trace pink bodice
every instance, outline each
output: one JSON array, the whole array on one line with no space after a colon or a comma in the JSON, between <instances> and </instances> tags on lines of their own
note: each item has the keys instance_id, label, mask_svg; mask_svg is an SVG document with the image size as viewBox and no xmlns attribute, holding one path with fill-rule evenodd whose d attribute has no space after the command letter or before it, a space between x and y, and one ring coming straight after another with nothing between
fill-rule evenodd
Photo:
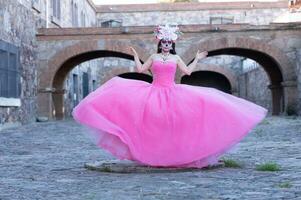
<instances>
[{"instance_id":1,"label":"pink bodice","mask_svg":"<svg viewBox=\"0 0 301 200\"><path fill-rule=\"evenodd\" d=\"M175 80L174 82L176 72L177 64L176 65L175 61L167 61L164 63L163 61L157 60L155 60L152 62L151 71L153 75L153 80L152 84L158 86L171 86L175 84Z\"/></svg>"}]
</instances>

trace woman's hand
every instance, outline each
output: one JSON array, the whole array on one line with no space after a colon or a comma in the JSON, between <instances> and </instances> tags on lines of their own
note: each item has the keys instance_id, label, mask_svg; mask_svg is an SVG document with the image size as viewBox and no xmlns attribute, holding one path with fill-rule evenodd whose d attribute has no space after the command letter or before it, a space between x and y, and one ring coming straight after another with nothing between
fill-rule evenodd
<instances>
[{"instance_id":1,"label":"woman's hand","mask_svg":"<svg viewBox=\"0 0 301 200\"><path fill-rule=\"evenodd\" d=\"M208 54L208 52L206 51L204 51L200 53L199 50L198 50L196 54L196 58L197 60L205 58Z\"/></svg>"},{"instance_id":2,"label":"woman's hand","mask_svg":"<svg viewBox=\"0 0 301 200\"><path fill-rule=\"evenodd\" d=\"M139 57L138 54L134 48L130 46L130 51L133 53L134 57Z\"/></svg>"}]
</instances>

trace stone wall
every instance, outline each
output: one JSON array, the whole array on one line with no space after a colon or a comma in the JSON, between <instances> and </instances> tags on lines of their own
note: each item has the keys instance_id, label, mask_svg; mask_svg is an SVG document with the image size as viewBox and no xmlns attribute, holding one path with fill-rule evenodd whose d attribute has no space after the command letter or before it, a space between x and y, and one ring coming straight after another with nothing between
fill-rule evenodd
<instances>
[{"instance_id":1,"label":"stone wall","mask_svg":"<svg viewBox=\"0 0 301 200\"><path fill-rule=\"evenodd\" d=\"M102 70L99 66L99 59L93 59L95 60L88 61L76 66L72 71L70 71L67 77L65 82L65 86L66 92L64 98L65 104L64 102L65 108L65 116L71 116L72 109L84 98L83 91L83 74L86 73L88 74L88 87L89 93L95 90L100 85ZM75 76L77 80L77 84L76 82L74 76Z\"/></svg>"},{"instance_id":2,"label":"stone wall","mask_svg":"<svg viewBox=\"0 0 301 200\"><path fill-rule=\"evenodd\" d=\"M0 101L0 129L2 124L11 125L17 122L20 123L27 123L35 120L36 106L37 82L36 53L36 37L35 39L36 28L45 26L45 21L39 18L30 10L23 5L15 1L10 1L0 0L0 39L6 42L14 45L19 48L20 58L21 93L20 96L21 106L2 106Z\"/></svg>"},{"instance_id":3,"label":"stone wall","mask_svg":"<svg viewBox=\"0 0 301 200\"><path fill-rule=\"evenodd\" d=\"M71 0L60 0L61 4L60 6L61 8L61 18L52 20L53 16L51 0L37 0L38 3L33 4L31 0L16 0L30 11L31 11L32 14L36 15L39 19L43 19L46 23L44 25L50 28L65 27L74 27L74 25L72 25ZM77 4L78 10L78 19L79 23L78 26L82 26L80 17L82 12L85 13L86 19L86 27L93 26L95 26L96 20L96 13L93 7L89 1L90 0L74 0L73 2Z\"/></svg>"},{"instance_id":4,"label":"stone wall","mask_svg":"<svg viewBox=\"0 0 301 200\"><path fill-rule=\"evenodd\" d=\"M36 120L37 102L37 84L38 80L37 67L37 48L36 34L38 28L53 27L71 27L71 0L61 0L61 19L59 23L55 23L51 20L52 12L50 1L46 0L39 0L37 4L33 4L31 0L0 0L0 40L18 47L20 56L20 71L21 93L19 98L8 98L0 97L0 129L11 126L32 122ZM86 26L95 26L96 17L96 13L89 0L84 1L77 1L79 10L79 17L82 10L86 15ZM20 104L13 105L11 102L15 102L16 99ZM92 64L87 63L86 68Z\"/></svg>"},{"instance_id":5,"label":"stone wall","mask_svg":"<svg viewBox=\"0 0 301 200\"><path fill-rule=\"evenodd\" d=\"M46 27L72 27L71 12L71 0L62 0L61 10L62 20L54 22L51 19L51 4L46 4L47 0L41 0L38 7L32 5L31 0L0 0L0 39L16 46L20 48L21 74L21 81L22 85L20 98L21 102L21 106L0 106L0 129L3 124L18 122L23 123L34 121L36 116L36 109L37 81L39 77L37 73L37 61L41 59L37 57L37 43L35 35L37 32L37 28ZM77 1L78 9L86 13L86 26L94 26L97 20L122 19L124 26L156 25L162 23L175 19L178 24L208 24L210 17L234 17L234 23L268 24L274 20L275 16L287 10L285 6L275 3L275 6L270 7L266 5L261 7L256 3L251 7L246 7L240 8L236 7L231 9L228 4L226 8L217 7L200 9L196 6L178 8L174 10L165 8L154 11L154 7L146 6L135 11L129 6L122 8L113 6L110 12L105 11L106 8L93 10L95 9L89 1ZM95 74L100 75L95 78L98 84L107 78L111 72L122 72L127 70L116 69L133 63L117 58L101 58L99 63L87 62L81 64L81 67L77 67L68 75L65 87L68 91L65 95L66 112L69 113L74 105L71 101L72 95L72 83L70 79L73 73L81 74L83 72L89 72L91 77ZM241 95L248 99L266 107L270 109L267 99L271 99L268 89L262 89L261 85L265 85L268 81L263 70L260 68L240 77ZM293 36L289 41L281 38L273 43L282 47L291 46L286 53L293 61L297 60L298 68L296 71L299 76L298 84L299 88L299 98L301 103L301 60L299 36ZM236 57L233 61L228 58L231 62L216 59L212 61L222 65L227 63L237 74L238 64ZM56 53L58 49L52 48L51 43L45 42L46 47L44 52L39 52L39 56L47 55ZM198 41L195 39L188 39L178 44L179 49L178 54L186 49L181 46L189 46ZM63 46L74 41L57 40ZM142 44L145 49L152 49L150 44ZM140 39L134 39L130 42L136 43L140 43ZM130 66L127 71L132 70L134 66ZM99 70L92 69L96 65ZM43 46L43 41L38 44ZM267 33L261 32L263 35Z\"/></svg>"},{"instance_id":6,"label":"stone wall","mask_svg":"<svg viewBox=\"0 0 301 200\"><path fill-rule=\"evenodd\" d=\"M240 74L241 74L241 68L242 66L240 65L243 58L243 57L238 56L224 55L218 55L220 56L215 56L207 58L206 59L201 61L203 63L208 64L212 64L222 67L220 68L225 68L230 70L231 71L237 76Z\"/></svg>"},{"instance_id":7,"label":"stone wall","mask_svg":"<svg viewBox=\"0 0 301 200\"><path fill-rule=\"evenodd\" d=\"M132 6L118 5L98 6L97 13L98 26L102 22L110 20L115 20L122 21L122 26L148 26L169 23L177 23L182 25L191 24L210 24L210 19L214 25L214 23L219 23L217 18L223 17L224 18L233 18L233 23L247 23L255 25L266 25L275 20L280 15L287 12L288 8L287 2L267 2L261 3L257 2L246 2L210 3L202 2L204 3L178 3L156 4L136 5Z\"/></svg>"},{"instance_id":8,"label":"stone wall","mask_svg":"<svg viewBox=\"0 0 301 200\"><path fill-rule=\"evenodd\" d=\"M78 65L70 71L67 78L66 77L65 86L66 91L65 98L65 117L71 116L72 109L76 106L78 102L84 98L83 93L83 72L88 73L89 79L89 92L91 92L105 82L109 77L113 76L112 72L114 72L114 68L124 68L124 71L128 71L130 67L130 69L134 70L134 61L129 60L121 58L110 57L101 58L92 60ZM77 86L77 95L74 91L75 82L73 76L76 76L78 80Z\"/></svg>"},{"instance_id":9,"label":"stone wall","mask_svg":"<svg viewBox=\"0 0 301 200\"><path fill-rule=\"evenodd\" d=\"M234 74L237 78L237 82L234 83L237 85L237 96L241 97L260 105L266 107L271 113L272 109L272 102L271 91L267 87L270 83L270 82L266 73L260 65L253 60L242 57L236 56L232 56L223 55L219 56L214 56L206 59L201 63L208 64L213 64L220 67L228 70Z\"/></svg>"},{"instance_id":10,"label":"stone wall","mask_svg":"<svg viewBox=\"0 0 301 200\"><path fill-rule=\"evenodd\" d=\"M287 2L282 2L276 3L272 2L256 3L245 2L233 3L226 3L198 3L194 4L188 3L162 4L153 4L126 6L120 5L98 6L97 12L98 27L102 21L115 20L122 21L122 26L150 26L172 22L183 25L188 24L209 24L220 23L216 21L212 21L212 19L221 17L224 18L233 19L232 23L246 23L254 25L266 25L272 22L279 16L288 12ZM267 87L269 81L265 72L260 68L241 75L246 67L247 69L250 63L242 62L245 58L236 56L223 55L221 56L214 56L202 61L202 63L213 64L228 69L235 74L239 78L238 87L238 92L242 97L254 102L267 108L271 111L272 98L270 91Z\"/></svg>"},{"instance_id":11,"label":"stone wall","mask_svg":"<svg viewBox=\"0 0 301 200\"><path fill-rule=\"evenodd\" d=\"M270 111L272 110L272 101L271 92L268 88L269 81L268 77L266 73L262 67L259 67L244 73L238 77L238 84L239 88L238 93L239 97L246 99L253 102L266 108Z\"/></svg>"},{"instance_id":12,"label":"stone wall","mask_svg":"<svg viewBox=\"0 0 301 200\"><path fill-rule=\"evenodd\" d=\"M297 66L296 73L297 71L298 76L298 80L299 96L299 100L300 104L298 106L297 111L298 109L298 114L301 115L301 49L298 49L296 54Z\"/></svg>"},{"instance_id":13,"label":"stone wall","mask_svg":"<svg viewBox=\"0 0 301 200\"><path fill-rule=\"evenodd\" d=\"M83 24L81 24L81 13L84 12L86 17L85 16L86 25L84 26L88 27L95 26L96 18L96 14L94 10L90 4L85 0L75 0L72 2L76 3L76 4L78 8L78 26L83 26ZM57 27L73 27L76 25L72 24L71 1L72 0L61 0L62 4L61 7L62 9L63 7L61 16L62 15L61 19L57 22ZM51 7L49 3L49 10L51 10ZM52 22L52 24L51 25L55 27ZM50 14L51 16L51 11Z\"/></svg>"}]
</instances>

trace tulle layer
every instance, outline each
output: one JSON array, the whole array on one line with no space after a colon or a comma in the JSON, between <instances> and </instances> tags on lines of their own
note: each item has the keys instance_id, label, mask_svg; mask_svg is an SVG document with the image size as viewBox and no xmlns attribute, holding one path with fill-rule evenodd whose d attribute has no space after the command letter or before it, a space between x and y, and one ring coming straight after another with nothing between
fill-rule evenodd
<instances>
[{"instance_id":1,"label":"tulle layer","mask_svg":"<svg viewBox=\"0 0 301 200\"><path fill-rule=\"evenodd\" d=\"M200 168L217 163L220 156L229 150L246 136L252 128L256 126L267 114L267 109L243 99L209 87L202 87L183 84L175 84L168 86L160 86L138 80L127 79L116 76L91 93L76 106L72 113L75 120L89 129L85 132L97 146L109 152L117 158L135 161L139 163L153 166L180 167L195 167Z\"/></svg>"}]
</instances>

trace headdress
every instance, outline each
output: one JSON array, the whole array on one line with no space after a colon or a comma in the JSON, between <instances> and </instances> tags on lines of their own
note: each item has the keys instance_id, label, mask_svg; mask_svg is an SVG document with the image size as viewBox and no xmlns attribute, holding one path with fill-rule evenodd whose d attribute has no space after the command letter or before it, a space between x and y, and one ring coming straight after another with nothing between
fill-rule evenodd
<instances>
[{"instance_id":1,"label":"headdress","mask_svg":"<svg viewBox=\"0 0 301 200\"><path fill-rule=\"evenodd\" d=\"M182 34L184 34L183 33L179 31L179 27L177 25L173 25L167 24L165 26L159 25L155 28L154 33L156 37L156 39L161 40L161 39L172 40L174 41L177 40L178 36Z\"/></svg>"}]
</instances>

